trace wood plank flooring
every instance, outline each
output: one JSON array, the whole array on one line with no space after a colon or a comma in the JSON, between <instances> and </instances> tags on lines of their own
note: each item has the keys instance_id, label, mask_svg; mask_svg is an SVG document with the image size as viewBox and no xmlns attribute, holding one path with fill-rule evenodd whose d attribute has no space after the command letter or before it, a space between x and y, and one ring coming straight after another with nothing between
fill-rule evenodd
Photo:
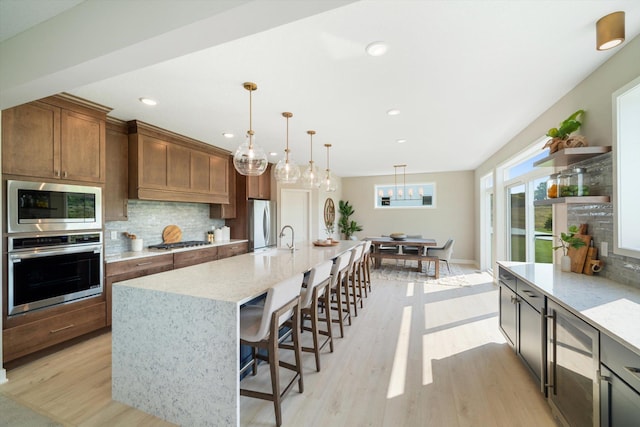
<instances>
[{"instance_id":1,"label":"wood plank flooring","mask_svg":"<svg viewBox=\"0 0 640 427\"><path fill-rule=\"evenodd\" d=\"M497 290L488 277L466 269L475 284L465 287L382 280L374 280L372 292L350 327L345 327L345 338L335 338L335 351L329 354L328 345L321 357L322 371L316 372L312 353L303 353L305 392L301 394L294 388L283 401L283 426L533 426L556 426L549 407L525 367L505 342L498 330ZM167 426L171 424L112 400L111 395L111 334L103 333L47 355L7 366L9 382L0 386L1 393L63 425L79 426ZM271 402L241 397L241 426L271 426L276 423ZM242 387L269 390L268 368L262 365L258 375L242 380ZM311 334L305 333L302 338L309 339ZM282 383L287 378L283 371Z\"/></svg>"}]
</instances>

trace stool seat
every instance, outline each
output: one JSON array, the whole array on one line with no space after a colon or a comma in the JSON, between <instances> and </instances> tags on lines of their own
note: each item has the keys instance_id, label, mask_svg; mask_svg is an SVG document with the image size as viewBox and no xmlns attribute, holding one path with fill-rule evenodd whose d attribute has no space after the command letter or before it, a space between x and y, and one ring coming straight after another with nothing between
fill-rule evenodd
<instances>
[{"instance_id":1,"label":"stool seat","mask_svg":"<svg viewBox=\"0 0 640 427\"><path fill-rule=\"evenodd\" d=\"M262 337L258 337L260 323L264 313L264 306L244 306L240 311L240 339L247 341L259 341Z\"/></svg>"}]
</instances>

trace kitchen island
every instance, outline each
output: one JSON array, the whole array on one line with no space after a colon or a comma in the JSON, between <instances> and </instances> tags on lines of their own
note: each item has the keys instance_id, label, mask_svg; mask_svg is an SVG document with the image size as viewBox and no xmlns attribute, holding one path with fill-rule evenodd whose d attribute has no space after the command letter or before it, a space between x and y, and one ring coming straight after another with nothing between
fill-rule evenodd
<instances>
[{"instance_id":1,"label":"kitchen island","mask_svg":"<svg viewBox=\"0 0 640 427\"><path fill-rule=\"evenodd\" d=\"M357 241L341 241L337 246L315 247L310 243L300 244L294 252L284 249L270 249L115 283L113 287L112 364L112 398L176 424L196 426L202 425L223 426L239 425L239 312L241 305L263 294L273 285L296 274L307 271L324 261L333 258L357 245Z\"/></svg>"}]
</instances>

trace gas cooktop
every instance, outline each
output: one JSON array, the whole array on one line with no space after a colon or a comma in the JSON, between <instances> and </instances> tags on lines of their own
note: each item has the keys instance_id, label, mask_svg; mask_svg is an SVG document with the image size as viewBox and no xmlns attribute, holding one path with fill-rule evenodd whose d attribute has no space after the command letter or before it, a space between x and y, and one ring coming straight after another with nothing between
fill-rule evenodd
<instances>
[{"instance_id":1,"label":"gas cooktop","mask_svg":"<svg viewBox=\"0 0 640 427\"><path fill-rule=\"evenodd\" d=\"M210 244L209 242L205 241L181 241L183 242L168 243L164 243L153 245L148 246L148 248L153 249L162 249L167 250L174 249L191 247L202 246Z\"/></svg>"}]
</instances>

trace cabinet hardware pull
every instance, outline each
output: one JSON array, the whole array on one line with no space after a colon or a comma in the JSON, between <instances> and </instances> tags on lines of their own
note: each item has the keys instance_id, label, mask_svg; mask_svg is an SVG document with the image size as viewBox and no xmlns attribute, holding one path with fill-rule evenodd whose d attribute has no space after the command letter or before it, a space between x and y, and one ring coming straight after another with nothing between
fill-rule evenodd
<instances>
[{"instance_id":1,"label":"cabinet hardware pull","mask_svg":"<svg viewBox=\"0 0 640 427\"><path fill-rule=\"evenodd\" d=\"M144 262L136 264L136 266L141 266L153 264L153 261L147 261L149 262Z\"/></svg>"},{"instance_id":2,"label":"cabinet hardware pull","mask_svg":"<svg viewBox=\"0 0 640 427\"><path fill-rule=\"evenodd\" d=\"M68 324L70 325L64 326L64 327L52 330L50 330L50 334L52 334L63 331L64 330L72 328L76 325L73 324Z\"/></svg>"},{"instance_id":3,"label":"cabinet hardware pull","mask_svg":"<svg viewBox=\"0 0 640 427\"><path fill-rule=\"evenodd\" d=\"M632 367L625 367L625 369L635 376L640 378L640 368Z\"/></svg>"},{"instance_id":4,"label":"cabinet hardware pull","mask_svg":"<svg viewBox=\"0 0 640 427\"><path fill-rule=\"evenodd\" d=\"M59 170L55 170L54 172L54 176L56 177L60 177L60 172Z\"/></svg>"},{"instance_id":5,"label":"cabinet hardware pull","mask_svg":"<svg viewBox=\"0 0 640 427\"><path fill-rule=\"evenodd\" d=\"M67 171L64 171L63 173L63 177L66 178L67 178Z\"/></svg>"},{"instance_id":6,"label":"cabinet hardware pull","mask_svg":"<svg viewBox=\"0 0 640 427\"><path fill-rule=\"evenodd\" d=\"M610 376L600 375L599 378L600 381L605 381L610 383L611 382L611 378Z\"/></svg>"}]
</instances>

